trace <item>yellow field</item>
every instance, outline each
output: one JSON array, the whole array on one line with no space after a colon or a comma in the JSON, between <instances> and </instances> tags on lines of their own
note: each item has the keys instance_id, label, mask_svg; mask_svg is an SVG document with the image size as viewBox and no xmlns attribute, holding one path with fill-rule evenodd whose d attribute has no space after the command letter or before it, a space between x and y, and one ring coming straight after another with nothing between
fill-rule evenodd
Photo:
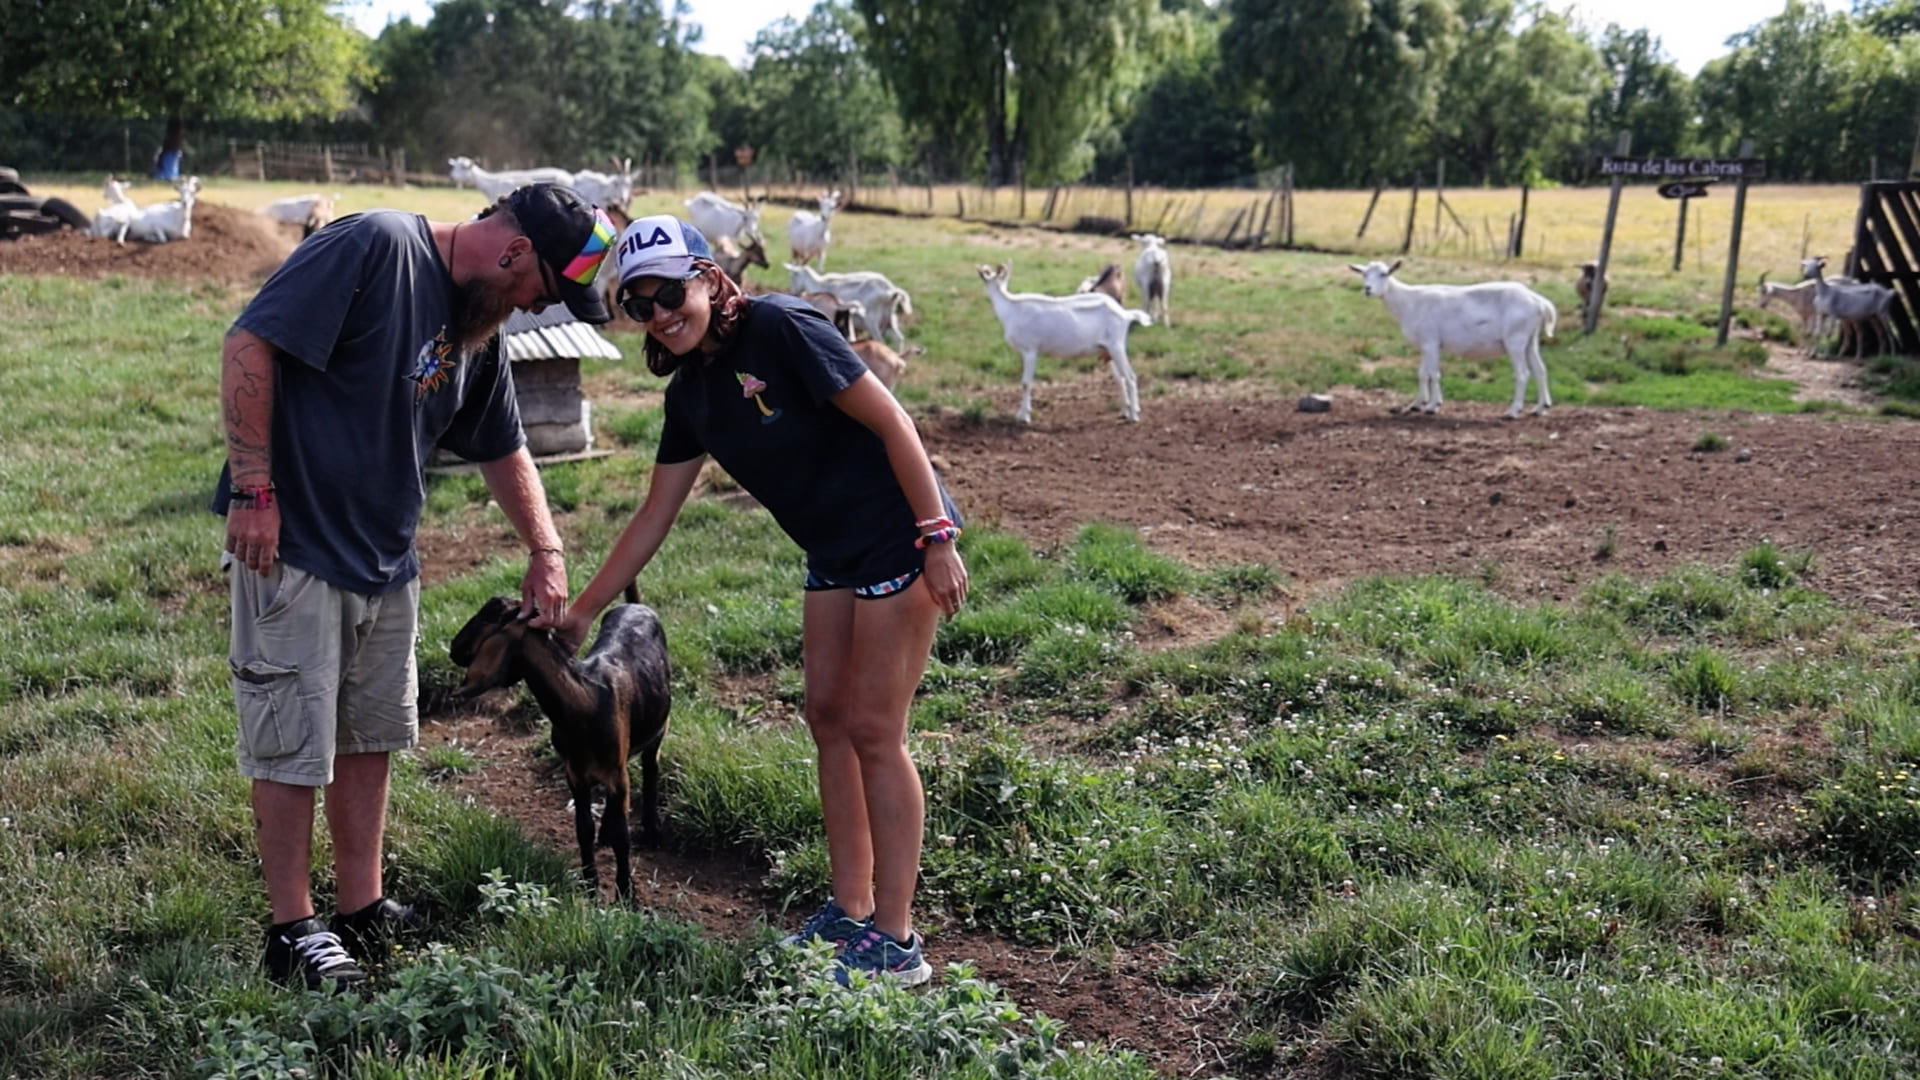
<instances>
[{"instance_id":1,"label":"yellow field","mask_svg":"<svg viewBox=\"0 0 1920 1080\"><path fill-rule=\"evenodd\" d=\"M1794 272L1804 239L1812 252L1841 260L1850 246L1860 190L1852 185L1761 185L1749 188L1742 251L1743 281L1769 268L1775 276ZM1383 193L1363 239L1355 237L1372 192L1303 190L1296 193L1295 243L1333 250L1380 254L1399 253L1407 223L1410 192L1403 188ZM1525 257L1531 262L1572 266L1597 256L1610 191L1604 187L1533 191L1529 199ZM1449 189L1445 200L1474 235L1468 239L1451 217L1443 213L1436 233L1436 204L1431 187L1421 192L1415 220L1414 254L1487 258L1490 232L1495 248L1503 248L1509 217L1520 209L1519 189ZM1222 237L1239 211L1256 204L1264 211L1266 194L1249 190L1177 191L1141 188L1134 191L1134 227L1144 230L1158 225L1170 235ZM1629 184L1623 191L1611 260L1635 268L1656 269L1671 266L1679 203L1660 198L1651 184ZM1724 266L1734 201L1732 185L1724 185L1707 198L1690 200L1685 270ZM1018 189L934 187L932 205L944 217L955 213L956 196L964 200L969 216L1011 221L1020 218ZM1125 193L1112 189L1075 188L1065 190L1053 216L1056 224L1082 216L1125 217ZM928 203L926 187L862 189L859 201L923 213ZM1045 189L1031 189L1026 196L1026 219L1038 221L1048 199Z\"/></svg>"}]
</instances>

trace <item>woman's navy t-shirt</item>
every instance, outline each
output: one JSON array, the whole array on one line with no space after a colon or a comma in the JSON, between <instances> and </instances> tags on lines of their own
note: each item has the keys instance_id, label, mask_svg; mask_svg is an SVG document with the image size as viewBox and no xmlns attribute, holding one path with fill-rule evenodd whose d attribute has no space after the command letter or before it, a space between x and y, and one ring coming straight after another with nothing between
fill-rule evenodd
<instances>
[{"instance_id":1,"label":"woman's navy t-shirt","mask_svg":"<svg viewBox=\"0 0 1920 1080\"><path fill-rule=\"evenodd\" d=\"M809 569L837 583L862 587L921 568L925 553L914 547L915 517L877 434L829 402L868 370L824 316L796 297L773 295L752 298L746 314L727 345L711 356L689 355L674 375L665 393L665 423L656 458L661 465L686 462L706 453L771 513L778 524L807 553ZM958 517L943 489L950 516Z\"/></svg>"}]
</instances>

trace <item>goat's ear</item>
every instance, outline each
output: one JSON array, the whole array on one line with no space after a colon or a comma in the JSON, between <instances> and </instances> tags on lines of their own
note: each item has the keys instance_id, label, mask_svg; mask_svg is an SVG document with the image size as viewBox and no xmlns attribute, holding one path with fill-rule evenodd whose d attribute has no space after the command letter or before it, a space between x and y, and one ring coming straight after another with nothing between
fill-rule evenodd
<instances>
[{"instance_id":1,"label":"goat's ear","mask_svg":"<svg viewBox=\"0 0 1920 1080\"><path fill-rule=\"evenodd\" d=\"M1348 268L1356 273L1364 275L1366 272L1366 267L1358 264L1348 264Z\"/></svg>"},{"instance_id":2,"label":"goat's ear","mask_svg":"<svg viewBox=\"0 0 1920 1080\"><path fill-rule=\"evenodd\" d=\"M1391 275L1392 274L1399 269L1403 261L1397 259L1392 265L1388 267L1387 274Z\"/></svg>"},{"instance_id":3,"label":"goat's ear","mask_svg":"<svg viewBox=\"0 0 1920 1080\"><path fill-rule=\"evenodd\" d=\"M998 265L995 272L998 277L1004 279L1010 277L1010 260Z\"/></svg>"}]
</instances>

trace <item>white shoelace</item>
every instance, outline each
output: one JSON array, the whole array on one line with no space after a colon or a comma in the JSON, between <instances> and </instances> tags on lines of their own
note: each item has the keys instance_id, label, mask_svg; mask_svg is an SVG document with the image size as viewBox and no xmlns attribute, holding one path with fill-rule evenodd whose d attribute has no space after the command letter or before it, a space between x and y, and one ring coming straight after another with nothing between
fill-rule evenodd
<instances>
[{"instance_id":1,"label":"white shoelace","mask_svg":"<svg viewBox=\"0 0 1920 1080\"><path fill-rule=\"evenodd\" d=\"M352 958L337 935L329 930L304 935L292 942L293 948L301 954L304 962L318 972L324 973L343 964L353 964Z\"/></svg>"}]
</instances>

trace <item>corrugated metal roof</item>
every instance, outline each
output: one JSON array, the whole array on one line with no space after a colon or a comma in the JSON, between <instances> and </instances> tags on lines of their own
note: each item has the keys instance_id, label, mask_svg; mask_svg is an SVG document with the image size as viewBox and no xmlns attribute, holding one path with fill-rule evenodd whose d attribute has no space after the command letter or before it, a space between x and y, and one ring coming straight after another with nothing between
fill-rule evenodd
<instances>
[{"instance_id":1,"label":"corrugated metal roof","mask_svg":"<svg viewBox=\"0 0 1920 1080\"><path fill-rule=\"evenodd\" d=\"M618 361L623 355L619 348L589 325L576 320L562 304L548 308L537 316L517 309L508 318L501 331L506 356L511 361L592 357Z\"/></svg>"}]
</instances>

